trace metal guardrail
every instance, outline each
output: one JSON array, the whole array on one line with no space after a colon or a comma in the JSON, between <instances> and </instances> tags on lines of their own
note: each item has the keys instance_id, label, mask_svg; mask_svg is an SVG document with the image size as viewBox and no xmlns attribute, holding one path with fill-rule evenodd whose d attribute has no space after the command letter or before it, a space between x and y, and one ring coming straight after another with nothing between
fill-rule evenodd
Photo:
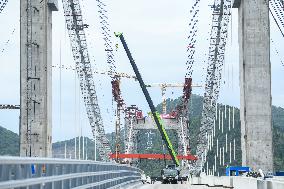
<instances>
[{"instance_id":1,"label":"metal guardrail","mask_svg":"<svg viewBox=\"0 0 284 189\"><path fill-rule=\"evenodd\" d=\"M139 181L141 177L141 170L127 165L105 162L98 162L82 160L71 160L47 158L33 158L9 157L5 156L0 158L0 189L8 189L13 188L18 189L70 189L68 188L79 189L88 188L103 189L110 188L114 189L130 183Z\"/></svg>"}]
</instances>

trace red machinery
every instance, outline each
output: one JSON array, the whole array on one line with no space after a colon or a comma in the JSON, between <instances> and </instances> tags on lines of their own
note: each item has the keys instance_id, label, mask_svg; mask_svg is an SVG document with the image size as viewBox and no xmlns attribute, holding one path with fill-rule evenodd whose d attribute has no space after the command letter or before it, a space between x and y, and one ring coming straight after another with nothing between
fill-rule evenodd
<instances>
[{"instance_id":1,"label":"red machinery","mask_svg":"<svg viewBox=\"0 0 284 189\"><path fill-rule=\"evenodd\" d=\"M137 110L136 112L136 116L137 120L140 120L144 119L143 115L142 110Z\"/></svg>"},{"instance_id":2,"label":"red machinery","mask_svg":"<svg viewBox=\"0 0 284 189\"><path fill-rule=\"evenodd\" d=\"M113 159L118 159L116 158L123 159L127 158L130 159L164 159L171 160L172 158L169 154L163 155L165 154L110 154L110 158ZM180 160L185 160L196 161L197 159L197 157L193 155L189 154L185 156L183 155L179 155L176 157Z\"/></svg>"},{"instance_id":3,"label":"red machinery","mask_svg":"<svg viewBox=\"0 0 284 189\"><path fill-rule=\"evenodd\" d=\"M177 111L172 111L171 113L167 114L161 114L161 118L164 119L176 119L178 115Z\"/></svg>"},{"instance_id":4,"label":"red machinery","mask_svg":"<svg viewBox=\"0 0 284 189\"><path fill-rule=\"evenodd\" d=\"M192 90L192 78L185 78L184 88L183 89L183 93L184 105L185 107L183 108L186 108L186 106L188 102L188 101L190 98Z\"/></svg>"}]
</instances>

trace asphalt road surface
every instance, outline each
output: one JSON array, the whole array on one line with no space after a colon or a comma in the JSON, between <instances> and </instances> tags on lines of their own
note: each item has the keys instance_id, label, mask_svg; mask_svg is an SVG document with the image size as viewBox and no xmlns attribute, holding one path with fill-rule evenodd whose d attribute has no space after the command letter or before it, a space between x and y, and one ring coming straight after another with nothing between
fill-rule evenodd
<instances>
[{"instance_id":1,"label":"asphalt road surface","mask_svg":"<svg viewBox=\"0 0 284 189\"><path fill-rule=\"evenodd\" d=\"M202 185L197 185L181 184L162 184L158 182L154 183L156 184L141 184L137 185L127 188L128 189L210 189L222 189L222 187L209 187Z\"/></svg>"}]
</instances>

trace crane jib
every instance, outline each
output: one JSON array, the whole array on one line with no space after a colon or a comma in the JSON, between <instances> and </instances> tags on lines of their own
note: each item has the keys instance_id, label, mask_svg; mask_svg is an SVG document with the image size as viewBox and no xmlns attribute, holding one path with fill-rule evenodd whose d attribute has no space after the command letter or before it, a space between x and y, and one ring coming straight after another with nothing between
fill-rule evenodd
<instances>
[{"instance_id":1,"label":"crane jib","mask_svg":"<svg viewBox=\"0 0 284 189\"><path fill-rule=\"evenodd\" d=\"M155 106L154 105L147 89L135 62L132 56L125 40L123 36L123 33L115 33L115 36L120 38L120 39L128 57L136 76L138 80L144 95L146 99L151 110L151 112L154 118L155 122L162 137L162 138L166 144L168 150L172 158L172 159L177 166L180 164L175 151L167 133L163 125L160 115L156 110Z\"/></svg>"}]
</instances>

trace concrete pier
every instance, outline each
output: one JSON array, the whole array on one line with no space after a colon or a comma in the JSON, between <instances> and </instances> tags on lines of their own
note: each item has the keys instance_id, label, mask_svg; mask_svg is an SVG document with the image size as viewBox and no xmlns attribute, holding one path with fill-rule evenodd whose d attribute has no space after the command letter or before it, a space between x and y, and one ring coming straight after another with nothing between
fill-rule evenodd
<instances>
[{"instance_id":1,"label":"concrete pier","mask_svg":"<svg viewBox=\"0 0 284 189\"><path fill-rule=\"evenodd\" d=\"M266 172L274 171L273 170L272 129L271 104L271 75L270 52L270 34L269 11L268 0L235 0L233 7L239 9L239 33L240 75L241 103L240 114L241 118L242 148L242 159L243 165L248 166L255 170L261 169Z\"/></svg>"},{"instance_id":2,"label":"concrete pier","mask_svg":"<svg viewBox=\"0 0 284 189\"><path fill-rule=\"evenodd\" d=\"M21 87L20 92L21 96L20 103L21 107L20 116L20 156L45 157L51 157L52 153L52 115L52 106L51 108L52 100L52 48L52 11L57 10L57 0L20 0L20 20L21 24L20 41L20 65L21 72L20 87Z\"/></svg>"}]
</instances>

